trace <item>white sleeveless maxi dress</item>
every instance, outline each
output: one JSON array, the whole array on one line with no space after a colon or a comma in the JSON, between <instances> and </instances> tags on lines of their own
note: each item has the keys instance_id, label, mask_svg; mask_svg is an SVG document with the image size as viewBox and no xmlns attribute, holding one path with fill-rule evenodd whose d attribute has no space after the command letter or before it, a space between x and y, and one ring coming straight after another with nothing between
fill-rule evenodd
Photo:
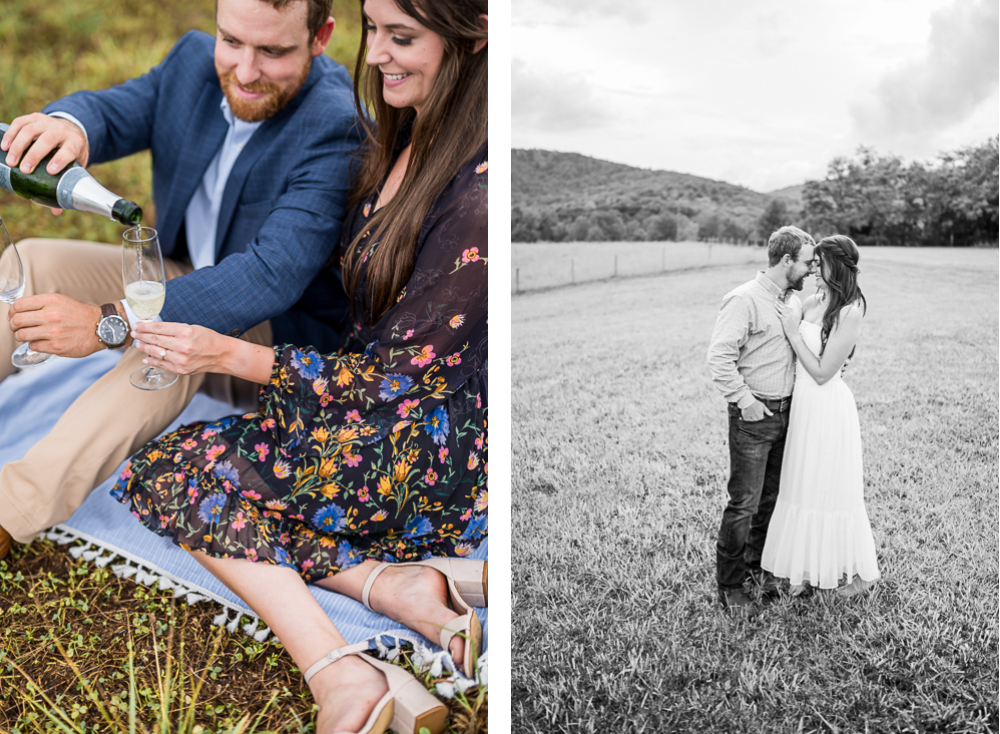
<instances>
[{"instance_id":1,"label":"white sleeveless maxi dress","mask_svg":"<svg viewBox=\"0 0 1000 734\"><path fill-rule=\"evenodd\" d=\"M863 461L859 417L853 394L839 373L823 385L818 385L799 362L796 368L796 377L782 466L779 494L769 527L762 557L762 567L794 585L806 584L825 589L835 588L842 582L850 583L856 574L866 581L878 580L879 573L874 540L864 501ZM798 329L807 347L816 355L821 347L821 324L802 321Z\"/></svg>"}]
</instances>

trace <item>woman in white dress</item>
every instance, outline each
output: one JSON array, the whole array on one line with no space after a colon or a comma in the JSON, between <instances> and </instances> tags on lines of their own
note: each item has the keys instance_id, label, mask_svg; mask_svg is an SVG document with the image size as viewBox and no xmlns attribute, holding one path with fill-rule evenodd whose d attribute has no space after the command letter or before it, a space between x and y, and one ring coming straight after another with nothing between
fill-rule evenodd
<instances>
[{"instance_id":1,"label":"woman in white dress","mask_svg":"<svg viewBox=\"0 0 1000 734\"><path fill-rule=\"evenodd\" d=\"M786 336L797 356L796 377L784 454L778 499L771 519L761 565L777 577L789 579L793 596L804 593L808 586L835 589L843 596L853 596L867 590L879 577L874 540L864 501L863 461L859 419L853 394L841 376L842 367L852 355L859 338L867 305L857 282L859 253L856 244L846 236L836 235L821 240L814 252L820 266L816 275L818 291L804 302L801 315L779 302L777 307ZM843 578L849 582L837 588Z\"/></svg>"}]
</instances>

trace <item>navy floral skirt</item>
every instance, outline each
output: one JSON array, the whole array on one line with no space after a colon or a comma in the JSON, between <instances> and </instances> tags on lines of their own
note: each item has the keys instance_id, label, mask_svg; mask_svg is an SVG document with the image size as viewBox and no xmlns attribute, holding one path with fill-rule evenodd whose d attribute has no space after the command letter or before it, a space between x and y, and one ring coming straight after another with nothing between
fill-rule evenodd
<instances>
[{"instance_id":1,"label":"navy floral skirt","mask_svg":"<svg viewBox=\"0 0 1000 734\"><path fill-rule=\"evenodd\" d=\"M187 425L146 445L131 459L112 492L148 528L188 550L200 550L217 557L246 558L295 568L308 581L319 580L369 559L397 562L436 556L466 556L476 549L488 532L487 445L487 413L475 375L441 404L423 411L412 405L384 436L358 411L326 412L326 383L317 364L314 377L302 364L311 354L290 348L279 353L271 383L262 390L262 411L213 422ZM381 390L403 394L389 375ZM334 370L351 369L341 361ZM317 403L307 411L302 402Z\"/></svg>"}]
</instances>

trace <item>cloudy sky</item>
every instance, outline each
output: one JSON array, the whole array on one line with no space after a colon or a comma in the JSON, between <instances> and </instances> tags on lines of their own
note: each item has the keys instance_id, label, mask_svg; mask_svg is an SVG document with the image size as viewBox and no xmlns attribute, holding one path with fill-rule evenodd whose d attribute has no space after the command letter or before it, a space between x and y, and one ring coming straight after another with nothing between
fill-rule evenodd
<instances>
[{"instance_id":1,"label":"cloudy sky","mask_svg":"<svg viewBox=\"0 0 1000 734\"><path fill-rule=\"evenodd\" d=\"M1000 0L810 0L515 0L512 11L512 146L570 151L639 167L674 170L743 185L762 193L822 176L832 157L851 154L862 144L913 159L931 160L938 152L984 141L1000 131L1000 96L998 92Z\"/></svg>"}]
</instances>

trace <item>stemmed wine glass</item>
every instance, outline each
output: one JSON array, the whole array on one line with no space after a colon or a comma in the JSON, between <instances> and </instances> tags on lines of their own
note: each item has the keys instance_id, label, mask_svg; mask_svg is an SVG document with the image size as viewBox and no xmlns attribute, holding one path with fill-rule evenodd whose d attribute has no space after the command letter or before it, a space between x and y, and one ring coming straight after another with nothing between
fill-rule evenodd
<instances>
[{"instance_id":1,"label":"stemmed wine glass","mask_svg":"<svg viewBox=\"0 0 1000 734\"><path fill-rule=\"evenodd\" d=\"M122 270L125 295L130 308L141 321L149 321L158 316L165 299L165 281L162 257L156 229L146 227L135 227L125 231L123 235L124 245L122 249ZM133 371L129 381L133 386L146 390L162 389L176 383L177 374L151 366L146 366Z\"/></svg>"},{"instance_id":2,"label":"stemmed wine glass","mask_svg":"<svg viewBox=\"0 0 1000 734\"><path fill-rule=\"evenodd\" d=\"M24 271L17 250L0 216L0 301L10 304L23 295L25 287ZM50 359L54 355L33 351L26 341L12 353L11 362L16 367L21 368L40 364Z\"/></svg>"}]
</instances>

